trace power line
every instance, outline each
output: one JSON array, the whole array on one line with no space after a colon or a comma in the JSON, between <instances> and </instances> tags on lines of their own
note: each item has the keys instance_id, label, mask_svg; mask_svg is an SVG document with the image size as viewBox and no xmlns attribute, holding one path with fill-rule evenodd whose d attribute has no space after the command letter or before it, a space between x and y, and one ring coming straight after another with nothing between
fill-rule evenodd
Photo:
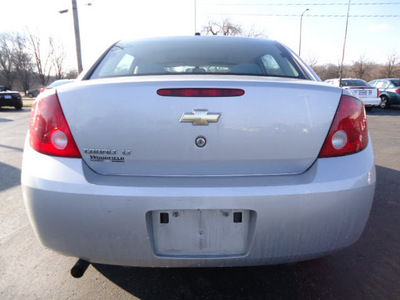
<instances>
[{"instance_id":1,"label":"power line","mask_svg":"<svg viewBox=\"0 0 400 300\"><path fill-rule=\"evenodd\" d=\"M257 16L286 17L298 17L301 15L297 14L273 14L253 13L214 13L212 12L208 14L229 15L240 15ZM353 18L399 18L400 16L400 15L351 15L348 17ZM321 14L317 15L317 14L312 15L308 14L308 15L304 17L321 17L340 18L347 17L347 15L337 15L339 14L333 15Z\"/></svg>"},{"instance_id":2,"label":"power line","mask_svg":"<svg viewBox=\"0 0 400 300\"><path fill-rule=\"evenodd\" d=\"M336 2L338 3L253 3L255 4L249 3L204 3L201 5L222 6L333 6L348 5L348 3ZM366 3L352 3L351 6L372 5L400 5L400 2L370 2Z\"/></svg>"}]
</instances>

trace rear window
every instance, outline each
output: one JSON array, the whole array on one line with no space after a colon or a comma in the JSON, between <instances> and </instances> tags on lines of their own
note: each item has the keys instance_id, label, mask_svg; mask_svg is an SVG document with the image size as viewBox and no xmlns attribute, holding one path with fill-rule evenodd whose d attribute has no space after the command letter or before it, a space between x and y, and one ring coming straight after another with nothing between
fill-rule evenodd
<instances>
[{"instance_id":1,"label":"rear window","mask_svg":"<svg viewBox=\"0 0 400 300\"><path fill-rule=\"evenodd\" d=\"M369 86L368 83L362 80L342 80L342 86L346 87L351 86Z\"/></svg>"},{"instance_id":2,"label":"rear window","mask_svg":"<svg viewBox=\"0 0 400 300\"><path fill-rule=\"evenodd\" d=\"M113 46L91 73L90 79L124 76L164 75L185 74L210 74L233 75L272 76L308 79L289 51L277 42L257 39L221 37L188 37L184 38L169 38L141 40L132 42L120 43Z\"/></svg>"},{"instance_id":3,"label":"rear window","mask_svg":"<svg viewBox=\"0 0 400 300\"><path fill-rule=\"evenodd\" d=\"M391 81L394 85L395 87L399 87L400 85L400 80L391 80Z\"/></svg>"}]
</instances>

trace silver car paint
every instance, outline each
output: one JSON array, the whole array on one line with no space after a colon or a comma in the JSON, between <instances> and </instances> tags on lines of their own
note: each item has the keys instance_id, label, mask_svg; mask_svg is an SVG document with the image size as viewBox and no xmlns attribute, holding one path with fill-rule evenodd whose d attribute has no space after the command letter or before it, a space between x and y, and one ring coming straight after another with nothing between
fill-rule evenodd
<instances>
[{"instance_id":1,"label":"silver car paint","mask_svg":"<svg viewBox=\"0 0 400 300\"><path fill-rule=\"evenodd\" d=\"M341 95L341 89L327 87L308 80L292 80L276 78L261 78L233 76L223 79L219 76L189 76L166 76L147 78L108 79L94 80L77 84L72 88L60 90L58 94L60 101L74 137L86 163L96 172L107 175L163 176L234 175L275 174L296 174L304 172L316 159L330 127ZM157 95L157 88L184 88L187 87L243 88L246 94L239 97L206 98L164 97ZM180 123L181 115L197 109L220 114L219 121L205 126L194 126L190 123ZM111 155L102 156L84 153L84 149L104 149L117 150L114 161L110 161ZM198 136L205 136L207 144L203 149L196 146L195 141ZM123 149L128 149L132 152L126 156L122 155Z\"/></svg>"},{"instance_id":2,"label":"silver car paint","mask_svg":"<svg viewBox=\"0 0 400 300\"><path fill-rule=\"evenodd\" d=\"M63 254L82 258L92 262L121 265L155 267L240 266L285 263L318 257L351 245L359 239L368 218L373 199L376 179L372 144L359 153L342 157L318 159L318 154L333 118L341 95L349 92L312 81L244 76L159 77L82 80L87 75L83 72L77 82L57 88L61 104L84 159L52 157L38 153L30 147L28 134L25 147L21 179L25 205L33 227L41 242L47 247ZM258 105L252 109L236 99L223 100L230 105L223 105L214 99L165 99L164 103L146 90L131 90L131 85L156 87L155 82L180 87L193 85L243 88L257 98L241 98ZM84 148L123 151L132 151L126 164L104 162L95 167L83 150ZM179 123L180 116L194 108L203 109L222 114L219 122L202 127ZM221 141L221 131L231 137L233 151L226 157L211 147L227 147ZM189 220L178 223L163 224L158 216L164 212L171 213L171 218L189 216ZM243 224L229 224L221 216L230 215L242 211ZM136 155L137 140L131 141L132 134L140 141L150 142L151 147L139 149L140 159ZM207 138L207 145L201 149L195 149L195 138L201 134ZM319 81L318 76L307 65L305 69L311 79ZM253 130L266 125L270 130L263 130L266 139L260 141L261 133ZM167 162L180 162L174 155L174 150L177 157L186 159L176 169ZM198 245L180 240L188 237L188 232ZM174 130L186 126L179 139ZM188 156L179 146L183 145L194 156ZM226 163L213 161L211 153ZM207 238L215 239L207 249ZM233 114L234 118L226 118L226 112ZM203 224L212 217L211 226ZM161 161L145 161L162 157ZM149 137L149 130L158 133ZM256 117L252 119L246 117L254 113ZM167 120L177 122L167 126ZM169 147L166 152L162 152L164 145ZM156 105L148 105L146 98ZM93 88L98 86L105 94ZM282 161L276 165L274 158ZM252 154L247 160L245 153ZM235 139L237 133L241 138Z\"/></svg>"},{"instance_id":3,"label":"silver car paint","mask_svg":"<svg viewBox=\"0 0 400 300\"><path fill-rule=\"evenodd\" d=\"M80 159L57 158L39 154L31 148L27 139L25 148L22 172L22 184L25 203L31 221L37 235L45 246L64 254L83 258L93 262L119 265L165 267L222 266L237 266L284 263L317 257L350 245L358 240L366 223L373 200L376 179L372 145L359 153L343 157L319 159L303 174L280 176L206 177L167 177L105 176L95 173ZM246 253L241 255L175 256L160 256L155 253L153 227L149 213L162 210L253 210L254 216ZM228 242L226 248L231 248Z\"/></svg>"}]
</instances>

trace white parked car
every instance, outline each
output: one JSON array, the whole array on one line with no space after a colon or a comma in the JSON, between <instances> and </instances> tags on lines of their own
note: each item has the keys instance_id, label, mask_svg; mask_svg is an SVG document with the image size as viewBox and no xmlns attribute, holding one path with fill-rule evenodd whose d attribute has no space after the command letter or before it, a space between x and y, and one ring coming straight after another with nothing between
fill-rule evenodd
<instances>
[{"instance_id":1,"label":"white parked car","mask_svg":"<svg viewBox=\"0 0 400 300\"><path fill-rule=\"evenodd\" d=\"M375 106L379 106L381 102L380 94L379 89L375 88L370 85L365 81L361 79L346 78L342 78L341 83L339 78L334 79L330 79L323 81L326 83L349 90L352 94L361 99L365 106L367 110L371 110Z\"/></svg>"},{"instance_id":2,"label":"white parked car","mask_svg":"<svg viewBox=\"0 0 400 300\"><path fill-rule=\"evenodd\" d=\"M362 233L370 212L375 190L375 170L373 149L369 137L366 115L362 102L345 90L322 83L316 74L293 52L278 42L261 39L207 36L193 36L136 40L116 43L92 67L73 83L52 89L40 94L33 107L30 127L25 146L22 171L22 185L25 204L32 225L40 241L47 247L65 255L77 257L88 262L131 266L178 267L243 266L286 263L319 257L356 243Z\"/></svg>"}]
</instances>

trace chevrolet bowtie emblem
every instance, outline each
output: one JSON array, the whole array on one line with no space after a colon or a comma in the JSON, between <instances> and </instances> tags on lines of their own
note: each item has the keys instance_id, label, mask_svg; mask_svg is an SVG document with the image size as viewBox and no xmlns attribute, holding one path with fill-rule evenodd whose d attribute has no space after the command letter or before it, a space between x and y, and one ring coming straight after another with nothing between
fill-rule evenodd
<instances>
[{"instance_id":1,"label":"chevrolet bowtie emblem","mask_svg":"<svg viewBox=\"0 0 400 300\"><path fill-rule=\"evenodd\" d=\"M220 113L208 113L208 110L198 110L194 109L192 113L184 113L181 118L179 122L190 122L194 125L208 125L209 122L218 122L219 119L221 115Z\"/></svg>"}]
</instances>

